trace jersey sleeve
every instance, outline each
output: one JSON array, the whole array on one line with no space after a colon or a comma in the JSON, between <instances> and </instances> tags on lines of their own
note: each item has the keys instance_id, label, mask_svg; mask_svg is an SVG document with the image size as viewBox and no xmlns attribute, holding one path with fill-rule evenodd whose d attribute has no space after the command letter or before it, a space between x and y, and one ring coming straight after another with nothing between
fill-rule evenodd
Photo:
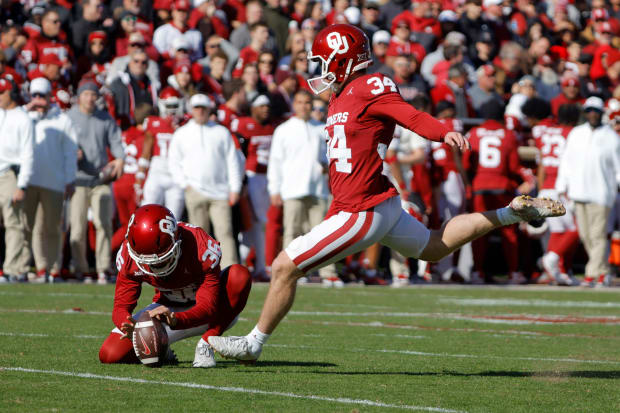
<instances>
[{"instance_id":1,"label":"jersey sleeve","mask_svg":"<svg viewBox=\"0 0 620 413\"><path fill-rule=\"evenodd\" d=\"M131 262L124 242L117 253L116 262L118 272L116 284L112 317L114 325L119 328L124 321L125 323L127 316L131 315L137 304L138 299L141 293L141 282L129 277L128 272Z\"/></svg>"},{"instance_id":2,"label":"jersey sleeve","mask_svg":"<svg viewBox=\"0 0 620 413\"><path fill-rule=\"evenodd\" d=\"M176 313L177 323L174 329L185 329L194 327L211 322L216 313L218 303L221 250L219 243L198 227L195 232L198 255L201 265L201 270L204 274L204 279L196 293L196 305L186 311Z\"/></svg>"},{"instance_id":3,"label":"jersey sleeve","mask_svg":"<svg viewBox=\"0 0 620 413\"><path fill-rule=\"evenodd\" d=\"M419 111L403 100L394 83L388 76L372 76L367 79L369 90L361 92L367 97L366 112L369 116L381 118L390 118L406 129L413 131L427 139L435 141L442 141L443 137L450 131L446 126L430 115L424 112Z\"/></svg>"}]
</instances>

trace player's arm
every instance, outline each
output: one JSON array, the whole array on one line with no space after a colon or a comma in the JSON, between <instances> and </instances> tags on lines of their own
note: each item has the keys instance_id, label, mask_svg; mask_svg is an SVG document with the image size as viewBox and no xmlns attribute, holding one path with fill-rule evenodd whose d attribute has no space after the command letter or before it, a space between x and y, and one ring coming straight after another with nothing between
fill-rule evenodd
<instances>
[{"instance_id":1,"label":"player's arm","mask_svg":"<svg viewBox=\"0 0 620 413\"><path fill-rule=\"evenodd\" d=\"M389 93L381 96L381 98L372 100L367 107L366 112L370 116L382 118L389 118L395 120L398 124L407 129L413 131L429 140L446 142L451 146L455 146L462 150L470 146L461 133L457 132L451 131L442 123L427 113L419 111L404 101L399 93Z\"/></svg>"},{"instance_id":2,"label":"player's arm","mask_svg":"<svg viewBox=\"0 0 620 413\"><path fill-rule=\"evenodd\" d=\"M196 305L189 309L183 312L171 313L171 317L166 319L172 321L169 325L173 329L187 329L212 322L217 309L219 290L219 265L216 272L211 271L205 275L205 279L196 293Z\"/></svg>"},{"instance_id":3,"label":"player's arm","mask_svg":"<svg viewBox=\"0 0 620 413\"><path fill-rule=\"evenodd\" d=\"M112 317L114 325L123 332L122 338L130 338L135 322L131 315L137 304L141 291L141 283L137 281L128 278L124 273L124 271L120 271L118 275L115 292L114 303Z\"/></svg>"},{"instance_id":4,"label":"player's arm","mask_svg":"<svg viewBox=\"0 0 620 413\"><path fill-rule=\"evenodd\" d=\"M150 161L152 157L153 149L155 143L155 139L153 135L149 130L145 130L142 151L141 156L138 160L138 165L139 169L137 174L136 172L136 184L142 185L144 181L150 165Z\"/></svg>"}]
</instances>

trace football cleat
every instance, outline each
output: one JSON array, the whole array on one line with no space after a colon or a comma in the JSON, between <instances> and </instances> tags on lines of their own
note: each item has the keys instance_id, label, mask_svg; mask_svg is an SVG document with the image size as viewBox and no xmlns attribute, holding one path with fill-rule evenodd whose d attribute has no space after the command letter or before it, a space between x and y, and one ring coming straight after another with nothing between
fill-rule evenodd
<instances>
[{"instance_id":1,"label":"football cleat","mask_svg":"<svg viewBox=\"0 0 620 413\"><path fill-rule=\"evenodd\" d=\"M611 280L609 275L608 275L603 274L599 276L595 286L596 288L600 288L609 287L611 284Z\"/></svg>"},{"instance_id":2,"label":"football cleat","mask_svg":"<svg viewBox=\"0 0 620 413\"><path fill-rule=\"evenodd\" d=\"M558 285L567 286L579 286L580 282L573 276L566 273L561 273L556 277L556 281Z\"/></svg>"},{"instance_id":3,"label":"football cleat","mask_svg":"<svg viewBox=\"0 0 620 413\"><path fill-rule=\"evenodd\" d=\"M322 283L323 287L329 288L332 287L336 288L340 288L344 287L344 283L339 277L335 276L332 277L322 278Z\"/></svg>"},{"instance_id":4,"label":"football cleat","mask_svg":"<svg viewBox=\"0 0 620 413\"><path fill-rule=\"evenodd\" d=\"M561 216L565 214L566 210L562 203L548 198L535 198L525 195L517 196L510 202L509 206L514 212L514 213L524 221L530 221L543 218Z\"/></svg>"},{"instance_id":5,"label":"football cleat","mask_svg":"<svg viewBox=\"0 0 620 413\"><path fill-rule=\"evenodd\" d=\"M400 274L393 278L391 286L394 288L398 288L405 287L410 285L410 281L409 277L403 274Z\"/></svg>"},{"instance_id":6,"label":"football cleat","mask_svg":"<svg viewBox=\"0 0 620 413\"><path fill-rule=\"evenodd\" d=\"M510 280L509 278L508 284L513 285L519 285L526 284L529 282L528 281L521 272L512 272L510 275Z\"/></svg>"},{"instance_id":7,"label":"football cleat","mask_svg":"<svg viewBox=\"0 0 620 413\"><path fill-rule=\"evenodd\" d=\"M262 346L257 349L250 349L249 341L246 336L230 336L226 337L218 336L211 336L207 339L209 343L216 352L226 358L230 358L248 362L256 362L262 351Z\"/></svg>"},{"instance_id":8,"label":"football cleat","mask_svg":"<svg viewBox=\"0 0 620 413\"><path fill-rule=\"evenodd\" d=\"M205 341L201 338L197 344L195 351L195 357L193 362L192 367L201 368L208 368L215 367L216 363L214 356L214 351L212 347Z\"/></svg>"},{"instance_id":9,"label":"football cleat","mask_svg":"<svg viewBox=\"0 0 620 413\"><path fill-rule=\"evenodd\" d=\"M585 276L583 280L580 285L583 287L594 287L595 282L596 282L595 278L591 276Z\"/></svg>"}]
</instances>

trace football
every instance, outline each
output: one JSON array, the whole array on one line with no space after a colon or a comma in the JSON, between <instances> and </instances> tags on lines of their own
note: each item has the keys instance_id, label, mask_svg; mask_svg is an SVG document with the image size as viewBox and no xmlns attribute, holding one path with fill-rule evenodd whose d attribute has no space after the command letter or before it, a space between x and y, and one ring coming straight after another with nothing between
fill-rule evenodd
<instances>
[{"instance_id":1,"label":"football","mask_svg":"<svg viewBox=\"0 0 620 413\"><path fill-rule=\"evenodd\" d=\"M164 326L160 320L150 317L147 311L144 311L136 321L132 337L133 347L136 355L143 364L150 367L160 367L165 360L168 349L168 337Z\"/></svg>"},{"instance_id":2,"label":"football","mask_svg":"<svg viewBox=\"0 0 620 413\"><path fill-rule=\"evenodd\" d=\"M100 184L107 184L116 180L116 176L113 173L114 166L111 164L106 164L102 169L99 174L99 180Z\"/></svg>"}]
</instances>

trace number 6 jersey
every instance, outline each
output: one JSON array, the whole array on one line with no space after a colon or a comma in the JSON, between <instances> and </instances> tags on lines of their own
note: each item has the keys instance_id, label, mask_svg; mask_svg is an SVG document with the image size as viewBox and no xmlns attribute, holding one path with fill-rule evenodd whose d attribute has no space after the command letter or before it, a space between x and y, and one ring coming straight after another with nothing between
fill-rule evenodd
<instances>
[{"instance_id":1,"label":"number 6 jersey","mask_svg":"<svg viewBox=\"0 0 620 413\"><path fill-rule=\"evenodd\" d=\"M393 136L395 125L398 124L430 140L439 141L449 132L446 126L428 114L418 111L402 99L394 82L387 76L377 73L363 75L349 82L338 95L332 94L329 104L326 128L328 143L327 155L329 160L329 182L334 198L327 216L328 217L341 211L356 212L367 210L398 193L387 177L382 174L383 162L387 148Z\"/></svg>"}]
</instances>

